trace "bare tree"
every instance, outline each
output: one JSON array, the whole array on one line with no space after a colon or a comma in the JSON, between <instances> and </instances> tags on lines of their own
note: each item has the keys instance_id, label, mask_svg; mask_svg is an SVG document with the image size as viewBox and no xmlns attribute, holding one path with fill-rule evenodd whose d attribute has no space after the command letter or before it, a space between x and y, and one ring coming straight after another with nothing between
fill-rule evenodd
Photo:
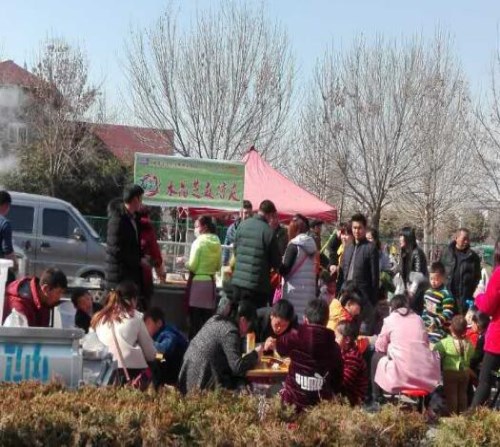
<instances>
[{"instance_id":1,"label":"bare tree","mask_svg":"<svg viewBox=\"0 0 500 447\"><path fill-rule=\"evenodd\" d=\"M43 44L32 72L37 80L30 90L30 102L26 109L26 119L30 135L30 144L36 146L37 153L44 167L44 177L47 181L49 194L55 195L57 181L68 175L86 153L90 145L91 137L88 126L81 123L86 118L86 114L95 103L99 93L97 88L89 84L88 73L88 63L82 50L71 46L61 39L53 39Z\"/></svg>"},{"instance_id":2,"label":"bare tree","mask_svg":"<svg viewBox=\"0 0 500 447\"><path fill-rule=\"evenodd\" d=\"M120 193L127 178L127 170L114 155L95 139L92 133L92 124L88 121L99 107L99 90L88 81L88 63L82 50L70 46L61 39L52 39L42 44L29 84L23 90L22 101L19 105L19 121L26 126L28 137L27 141L15 147L16 166L3 175L0 180L9 189L33 193L52 195L71 202L83 212L89 214L105 214L108 201Z\"/></svg>"},{"instance_id":3,"label":"bare tree","mask_svg":"<svg viewBox=\"0 0 500 447\"><path fill-rule=\"evenodd\" d=\"M468 87L464 74L453 55L449 36L437 32L435 39L425 48L425 62L422 67L420 90L416 98L417 106L420 111L415 122L415 145L417 149L413 155L415 160L413 181L404 185L396 203L397 208L405 214L411 221L422 225L424 232L424 242L427 248L432 247L435 242L436 227L445 213L458 210L467 205L467 201L471 198L467 186L473 158L474 125Z\"/></svg>"},{"instance_id":4,"label":"bare tree","mask_svg":"<svg viewBox=\"0 0 500 447\"><path fill-rule=\"evenodd\" d=\"M251 145L255 145L262 153L270 155L286 132L286 125L290 110L293 89L294 67L287 35L281 28L268 22L262 9L253 9L240 2L224 1L217 10L199 11L191 29L179 33L176 13L169 9L152 28L134 32L127 44L127 73L131 90L132 106L139 120L147 126L161 129L170 128L175 131L177 152L185 156L221 159L238 159Z\"/></svg>"},{"instance_id":5,"label":"bare tree","mask_svg":"<svg viewBox=\"0 0 500 447\"><path fill-rule=\"evenodd\" d=\"M490 87L487 98L486 104L479 104L476 110L477 121L479 129L474 139L476 160L479 168L476 180L471 186L476 199L482 204L485 209L497 211L500 207L500 48L497 48L497 52L491 66Z\"/></svg>"},{"instance_id":6,"label":"bare tree","mask_svg":"<svg viewBox=\"0 0 500 447\"><path fill-rule=\"evenodd\" d=\"M328 131L327 123L319 117L323 115L322 103L315 98L316 91L311 90L304 104L297 129L294 144L290 145L293 149L293 156L285 159L288 163L287 169L291 177L299 184L314 194L322 200L337 206L338 210L338 220L342 221L345 208L346 194L346 183L333 152L331 135Z\"/></svg>"},{"instance_id":7,"label":"bare tree","mask_svg":"<svg viewBox=\"0 0 500 447\"><path fill-rule=\"evenodd\" d=\"M336 53L328 52L317 67L314 80L316 95L312 99L321 105L321 113L317 116L326 140L324 147L337 167L336 172L345 184L345 195L370 214L373 226L378 227L382 211L393 200L393 192L399 190L413 179L416 128L415 122L420 110L416 98L420 90L423 58L421 47L416 40L402 45L379 38L369 47L363 39L358 39L349 51Z\"/></svg>"}]
</instances>

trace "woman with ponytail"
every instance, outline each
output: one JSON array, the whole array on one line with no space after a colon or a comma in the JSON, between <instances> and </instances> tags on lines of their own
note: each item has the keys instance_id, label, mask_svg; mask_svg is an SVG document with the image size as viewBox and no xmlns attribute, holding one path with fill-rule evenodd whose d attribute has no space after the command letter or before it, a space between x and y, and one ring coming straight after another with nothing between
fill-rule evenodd
<instances>
[{"instance_id":1,"label":"woman with ponytail","mask_svg":"<svg viewBox=\"0 0 500 447\"><path fill-rule=\"evenodd\" d=\"M118 382L122 384L137 377L149 367L147 362L154 361L156 354L156 349L144 323L141 315L136 309L138 290L136 285L130 281L123 281L113 290L109 292L104 308L95 314L91 321L91 325L100 341L107 347L113 356L114 360L118 362Z\"/></svg>"}]
</instances>

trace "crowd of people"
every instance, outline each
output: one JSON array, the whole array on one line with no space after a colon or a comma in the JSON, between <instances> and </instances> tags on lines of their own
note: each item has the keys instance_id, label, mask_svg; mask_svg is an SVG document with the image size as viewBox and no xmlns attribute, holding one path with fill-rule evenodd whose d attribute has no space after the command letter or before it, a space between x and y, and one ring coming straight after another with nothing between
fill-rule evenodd
<instances>
[{"instance_id":1,"label":"crowd of people","mask_svg":"<svg viewBox=\"0 0 500 447\"><path fill-rule=\"evenodd\" d=\"M75 324L87 332L92 330L118 361L117 384L151 382L156 386L166 384L177 386L182 393L219 387L237 390L248 389L246 373L257 366L266 352L290 359L289 370L280 393L283 401L301 410L322 400L342 395L352 405L365 405L370 410L376 410L392 396L412 389L424 392L427 404L433 396L443 396L449 413L459 413L486 403L492 387L493 375L500 367L500 269L496 268L484 291L477 287L481 278L481 259L471 248L468 229L460 228L439 261L428 264L425 253L417 243L414 228L406 227L400 230L400 255L397 261L382 248L377 230L369 228L364 214L354 214L349 223L341 223L323 247L321 243L321 221L311 221L297 213L285 228L279 221L276 205L265 199L253 215L251 202L245 201L238 220L230 226L222 247L211 218L202 215L195 222L195 239L185 265L190 273L185 296L190 329L186 335L167 322L161 310L150 305L152 290L152 268L163 279L165 272L155 238L151 236L151 224L142 205L143 188L135 185L125 191L123 199L110 203L107 243L107 287L109 292L103 306L95 304L86 290L76 289L71 297L76 310ZM67 285L65 274L57 269L48 269L38 278L24 278L8 283L4 311L4 321L13 310L22 315L29 326L50 326L50 309L58 304ZM231 278L220 297L215 286L215 276L223 264L231 268ZM254 333L257 343L254 349L244 344L247 333ZM500 241L495 244L495 266L500 265Z\"/></svg>"}]
</instances>

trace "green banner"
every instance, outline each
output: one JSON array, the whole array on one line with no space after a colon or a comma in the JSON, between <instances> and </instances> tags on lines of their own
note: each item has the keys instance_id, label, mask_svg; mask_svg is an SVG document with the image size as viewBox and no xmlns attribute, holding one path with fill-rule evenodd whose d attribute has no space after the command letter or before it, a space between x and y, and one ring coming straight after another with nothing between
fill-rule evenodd
<instances>
[{"instance_id":1,"label":"green banner","mask_svg":"<svg viewBox=\"0 0 500 447\"><path fill-rule=\"evenodd\" d=\"M145 189L144 202L151 205L213 208L226 210L236 210L241 208L244 191L244 164L240 162L232 162L204 159L199 159L136 153L134 168L134 181Z\"/></svg>"}]
</instances>

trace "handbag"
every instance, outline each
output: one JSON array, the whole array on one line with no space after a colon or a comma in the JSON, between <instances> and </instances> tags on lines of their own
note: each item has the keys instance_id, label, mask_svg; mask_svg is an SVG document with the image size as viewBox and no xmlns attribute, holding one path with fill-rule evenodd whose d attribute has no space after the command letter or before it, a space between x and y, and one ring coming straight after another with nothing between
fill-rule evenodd
<instances>
[{"instance_id":1,"label":"handbag","mask_svg":"<svg viewBox=\"0 0 500 447\"><path fill-rule=\"evenodd\" d=\"M122 367L126 380L125 386L131 387L137 389L141 391L145 391L151 383L152 379L152 375L151 370L147 368L134 378L132 380L127 368L125 366L123 355L116 336L114 321L112 321L111 326L113 338L117 351L118 356L121 363Z\"/></svg>"},{"instance_id":2,"label":"handbag","mask_svg":"<svg viewBox=\"0 0 500 447\"><path fill-rule=\"evenodd\" d=\"M282 280L282 278L278 271L273 270L271 270L270 275L270 279L271 287L274 289L279 288Z\"/></svg>"},{"instance_id":3,"label":"handbag","mask_svg":"<svg viewBox=\"0 0 500 447\"><path fill-rule=\"evenodd\" d=\"M282 280L276 289L275 289L273 297L273 304L274 304L281 299L282 299L283 293L283 284L285 279L283 277ZM309 255L305 254L301 260L295 264L292 270L291 270L287 276L287 280L291 278L301 267L305 262Z\"/></svg>"}]
</instances>

